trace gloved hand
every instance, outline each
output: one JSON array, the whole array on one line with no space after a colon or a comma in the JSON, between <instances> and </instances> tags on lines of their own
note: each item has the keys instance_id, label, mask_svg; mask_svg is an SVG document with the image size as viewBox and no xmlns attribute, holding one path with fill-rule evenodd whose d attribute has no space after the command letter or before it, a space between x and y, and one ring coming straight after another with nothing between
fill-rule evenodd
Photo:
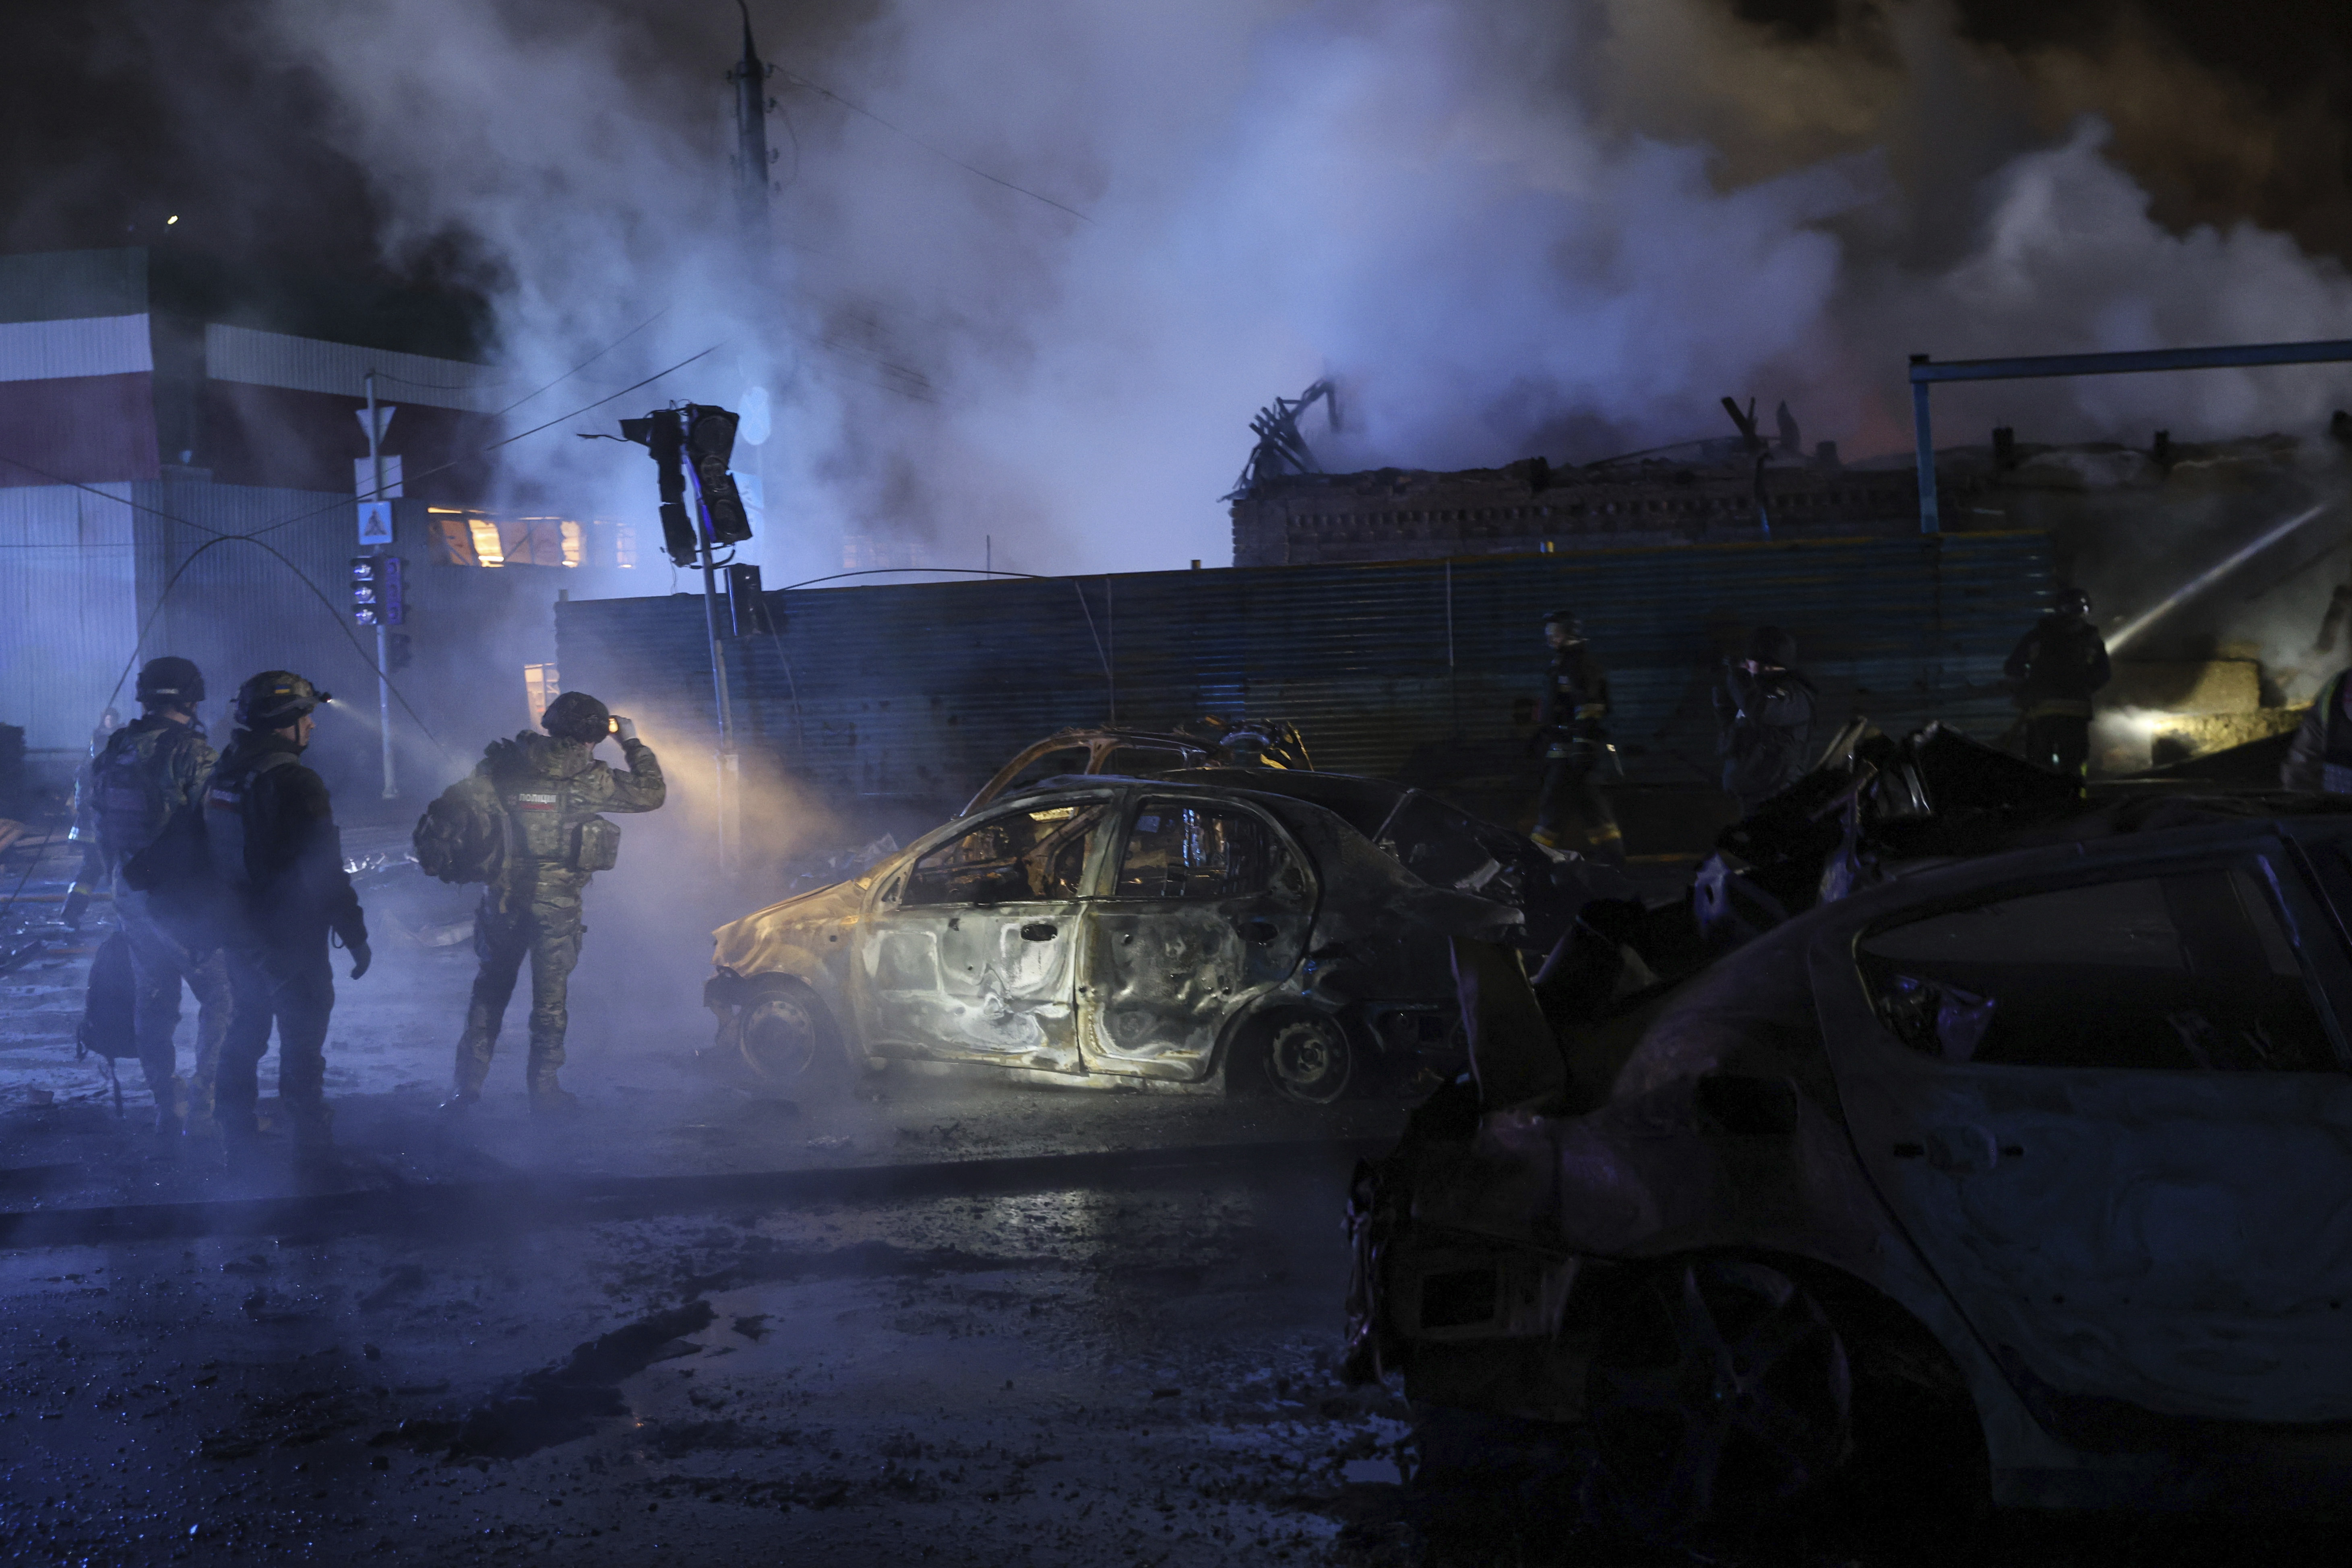
<instances>
[{"instance_id":1,"label":"gloved hand","mask_svg":"<svg viewBox=\"0 0 2352 1568\"><path fill-rule=\"evenodd\" d=\"M372 964L372 950L364 939L355 942L345 944L352 961L350 977L355 981L363 976Z\"/></svg>"},{"instance_id":2,"label":"gloved hand","mask_svg":"<svg viewBox=\"0 0 2352 1568\"><path fill-rule=\"evenodd\" d=\"M637 731L633 721L626 717L614 715L612 721L614 732L616 738L625 744L638 740Z\"/></svg>"}]
</instances>

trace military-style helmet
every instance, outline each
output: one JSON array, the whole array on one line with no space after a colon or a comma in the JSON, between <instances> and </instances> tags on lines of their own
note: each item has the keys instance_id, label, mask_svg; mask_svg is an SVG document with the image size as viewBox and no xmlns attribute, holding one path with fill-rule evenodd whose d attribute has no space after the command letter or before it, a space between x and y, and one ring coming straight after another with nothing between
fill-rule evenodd
<instances>
[{"instance_id":1,"label":"military-style helmet","mask_svg":"<svg viewBox=\"0 0 2352 1568\"><path fill-rule=\"evenodd\" d=\"M193 661L175 656L163 656L148 661L140 670L136 684L136 698L143 704L158 703L191 709L206 696L203 674Z\"/></svg>"},{"instance_id":2,"label":"military-style helmet","mask_svg":"<svg viewBox=\"0 0 2352 1568\"><path fill-rule=\"evenodd\" d=\"M583 692L566 691L558 696L542 712L541 726L550 735L593 745L608 736L611 727L609 710L602 701Z\"/></svg>"},{"instance_id":3,"label":"military-style helmet","mask_svg":"<svg viewBox=\"0 0 2352 1568\"><path fill-rule=\"evenodd\" d=\"M1749 638L1748 658L1758 663L1785 668L1793 668L1797 651L1795 638L1781 627L1762 626L1756 628Z\"/></svg>"},{"instance_id":4,"label":"military-style helmet","mask_svg":"<svg viewBox=\"0 0 2352 1568\"><path fill-rule=\"evenodd\" d=\"M1573 609L1563 607L1546 611L1542 624L1548 628L1554 626L1559 626L1564 628L1570 637L1576 638L1583 636L1580 619Z\"/></svg>"},{"instance_id":5,"label":"military-style helmet","mask_svg":"<svg viewBox=\"0 0 2352 1568\"><path fill-rule=\"evenodd\" d=\"M2092 610L2092 601L2087 593L2078 588L2069 587L2059 590L2054 602L2054 608L2061 614L2088 616Z\"/></svg>"},{"instance_id":6,"label":"military-style helmet","mask_svg":"<svg viewBox=\"0 0 2352 1568\"><path fill-rule=\"evenodd\" d=\"M320 691L306 679L290 671L270 670L255 675L243 683L236 695L235 715L238 727L255 731L282 729L332 699L331 693Z\"/></svg>"}]
</instances>

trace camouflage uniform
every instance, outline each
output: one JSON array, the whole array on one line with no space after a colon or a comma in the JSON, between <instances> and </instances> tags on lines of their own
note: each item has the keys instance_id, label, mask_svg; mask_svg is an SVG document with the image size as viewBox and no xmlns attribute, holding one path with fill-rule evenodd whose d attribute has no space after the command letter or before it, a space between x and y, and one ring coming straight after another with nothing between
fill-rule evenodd
<instances>
[{"instance_id":1,"label":"camouflage uniform","mask_svg":"<svg viewBox=\"0 0 2352 1568\"><path fill-rule=\"evenodd\" d=\"M194 818L217 756L196 725L150 713L118 730L89 769L99 847L112 884L115 920L129 942L132 967L134 1036L144 1079L158 1108L159 1131L175 1131L185 1120L205 1130L210 1124L219 1054L231 1013L231 992L215 921L205 906L204 881L194 865L162 864L176 842L194 847ZM184 1083L177 1076L174 1041L183 982L196 994L199 1009L193 1070ZM164 839L154 856L143 854Z\"/></svg>"},{"instance_id":2,"label":"camouflage uniform","mask_svg":"<svg viewBox=\"0 0 2352 1568\"><path fill-rule=\"evenodd\" d=\"M525 957L531 963L532 983L527 1082L535 1104L562 1099L556 1075L563 1063L568 977L578 961L583 935L582 898L594 870L611 867L619 830L597 814L650 812L664 804L667 785L652 748L633 738L620 742L630 771L617 773L580 741L526 731L489 745L476 773L494 788L504 815L506 851L478 910L474 942L479 966L456 1058L455 1087L459 1103L478 1097L487 1077L499 1028Z\"/></svg>"},{"instance_id":3,"label":"camouflage uniform","mask_svg":"<svg viewBox=\"0 0 2352 1568\"><path fill-rule=\"evenodd\" d=\"M236 847L238 864L223 868L221 880L237 889L237 905L228 918L228 962L236 1006L222 1050L218 1086L219 1118L231 1144L249 1142L257 1132L257 1064L268 1049L273 1024L278 1038L278 1097L298 1148L318 1151L328 1145L331 1117L323 1099L324 1047L335 998L328 944L331 930L356 957L368 948L363 912L347 875L327 786L316 772L299 763L300 746L274 730L239 730L222 756L207 797L208 839L216 857Z\"/></svg>"}]
</instances>

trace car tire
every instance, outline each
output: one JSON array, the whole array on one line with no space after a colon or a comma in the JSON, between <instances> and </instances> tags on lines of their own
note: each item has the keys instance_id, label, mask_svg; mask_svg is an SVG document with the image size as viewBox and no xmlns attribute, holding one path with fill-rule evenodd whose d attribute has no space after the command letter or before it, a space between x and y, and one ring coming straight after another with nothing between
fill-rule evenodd
<instances>
[{"instance_id":1,"label":"car tire","mask_svg":"<svg viewBox=\"0 0 2352 1568\"><path fill-rule=\"evenodd\" d=\"M1338 1019L1327 1016L1296 1012L1267 1020L1261 1026L1255 1052L1259 1074L1276 1095L1297 1103L1318 1105L1332 1104L1346 1095L1356 1075L1357 1055L1354 1040Z\"/></svg>"},{"instance_id":2,"label":"car tire","mask_svg":"<svg viewBox=\"0 0 2352 1568\"><path fill-rule=\"evenodd\" d=\"M733 1031L740 1058L754 1077L775 1087L808 1095L836 1089L846 1078L846 1066L835 1026L822 1002L803 982L779 977L763 983L740 1007Z\"/></svg>"},{"instance_id":3,"label":"car tire","mask_svg":"<svg viewBox=\"0 0 2352 1568\"><path fill-rule=\"evenodd\" d=\"M1853 1385L1846 1342L1820 1302L1792 1278L1761 1261L1703 1256L1674 1261L1632 1280L1605 1316L1587 1369L1587 1410L1598 1465L1588 1484L1588 1504L1602 1520L1647 1544L1701 1552L1738 1552L1807 1518L1836 1492L1852 1468L1854 1452Z\"/></svg>"}]
</instances>

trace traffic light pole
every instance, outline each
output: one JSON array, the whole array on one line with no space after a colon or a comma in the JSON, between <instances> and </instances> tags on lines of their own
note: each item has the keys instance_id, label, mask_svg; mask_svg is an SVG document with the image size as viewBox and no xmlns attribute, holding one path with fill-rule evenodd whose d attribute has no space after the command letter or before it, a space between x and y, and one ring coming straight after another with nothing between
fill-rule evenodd
<instances>
[{"instance_id":1,"label":"traffic light pole","mask_svg":"<svg viewBox=\"0 0 2352 1568\"><path fill-rule=\"evenodd\" d=\"M715 556L718 545L706 535L701 535L699 554L705 590L706 626L713 674L716 710L719 730L719 748L716 759L718 807L720 829L720 874L733 875L740 857L740 762L731 714L731 702L719 615ZM692 491L698 535L701 531L701 520L708 516L700 477L693 462L684 463L684 475Z\"/></svg>"},{"instance_id":2,"label":"traffic light pole","mask_svg":"<svg viewBox=\"0 0 2352 1568\"><path fill-rule=\"evenodd\" d=\"M382 797L386 800L397 799L394 741L391 716L392 698L389 679L390 634L386 616L379 615L376 619L376 662L379 689L379 714L383 781ZM373 488L371 500L384 501L384 471L381 443L382 433L376 397L376 373L370 369L365 377L368 419L368 435ZM378 555L389 554L394 546L379 545L373 549Z\"/></svg>"}]
</instances>

